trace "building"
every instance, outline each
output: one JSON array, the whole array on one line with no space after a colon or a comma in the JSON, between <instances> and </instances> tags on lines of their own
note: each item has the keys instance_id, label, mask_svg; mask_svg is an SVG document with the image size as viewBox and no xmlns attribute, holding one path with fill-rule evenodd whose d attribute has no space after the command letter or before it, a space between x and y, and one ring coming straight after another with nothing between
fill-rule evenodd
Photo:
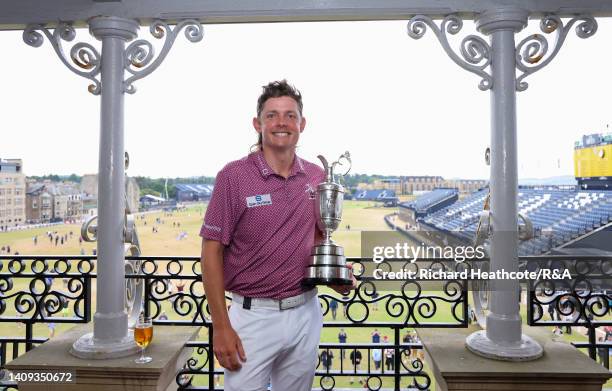
<instances>
[{"instance_id":1,"label":"building","mask_svg":"<svg viewBox=\"0 0 612 391\"><path fill-rule=\"evenodd\" d=\"M53 206L53 197L47 190L44 184L32 183L28 185L26 193L26 221L29 223L47 223L51 220L53 212L52 208Z\"/></svg>"},{"instance_id":2,"label":"building","mask_svg":"<svg viewBox=\"0 0 612 391\"><path fill-rule=\"evenodd\" d=\"M83 197L83 205L86 210L85 215L89 216L93 216L97 215L98 183L98 174L87 174L82 177L79 187ZM140 188L135 178L129 177L125 177L126 201L126 208L129 213L135 213L138 211L140 191Z\"/></svg>"},{"instance_id":3,"label":"building","mask_svg":"<svg viewBox=\"0 0 612 391\"><path fill-rule=\"evenodd\" d=\"M405 176L400 178L401 180L401 190L402 194L417 194L421 192L427 191L431 191L437 188L445 187L444 183L444 179L440 176Z\"/></svg>"},{"instance_id":4,"label":"building","mask_svg":"<svg viewBox=\"0 0 612 391\"><path fill-rule=\"evenodd\" d=\"M447 188L453 188L458 189L459 193L463 195L468 195L489 185L487 180L461 179L448 179L444 181L442 187Z\"/></svg>"},{"instance_id":5,"label":"building","mask_svg":"<svg viewBox=\"0 0 612 391\"><path fill-rule=\"evenodd\" d=\"M163 204L163 203L167 200L162 197L155 196L153 195L148 194L143 196L139 199L141 209L145 210L153 206L155 206Z\"/></svg>"},{"instance_id":6,"label":"building","mask_svg":"<svg viewBox=\"0 0 612 391\"><path fill-rule=\"evenodd\" d=\"M0 230L5 230L8 228L20 225L25 224L26 220L25 209L25 197L26 187L25 176L23 172L22 159L0 159Z\"/></svg>"},{"instance_id":7,"label":"building","mask_svg":"<svg viewBox=\"0 0 612 391\"><path fill-rule=\"evenodd\" d=\"M82 220L84 207L83 202L83 196L77 184L69 182L57 183L47 180L42 183L32 183L28 185L26 201L26 215L28 222L35 223L44 223L62 221L72 221L77 222Z\"/></svg>"},{"instance_id":8,"label":"building","mask_svg":"<svg viewBox=\"0 0 612 391\"><path fill-rule=\"evenodd\" d=\"M52 221L81 221L83 214L83 198L80 190L77 184L69 182L65 182L61 183L53 183L46 185L53 197L53 208Z\"/></svg>"},{"instance_id":9,"label":"building","mask_svg":"<svg viewBox=\"0 0 612 391\"><path fill-rule=\"evenodd\" d=\"M97 215L98 214L97 203L97 197L90 194L84 193L82 194L83 210L83 215L85 218L89 218Z\"/></svg>"},{"instance_id":10,"label":"building","mask_svg":"<svg viewBox=\"0 0 612 391\"><path fill-rule=\"evenodd\" d=\"M458 189L459 193L463 195L467 195L488 185L488 181L484 180L460 179L445 179L440 176L400 176L402 177L381 179L376 180L371 184L359 184L358 188L362 189L373 190L378 189L391 190L400 195L419 194L441 188L453 188Z\"/></svg>"}]
</instances>

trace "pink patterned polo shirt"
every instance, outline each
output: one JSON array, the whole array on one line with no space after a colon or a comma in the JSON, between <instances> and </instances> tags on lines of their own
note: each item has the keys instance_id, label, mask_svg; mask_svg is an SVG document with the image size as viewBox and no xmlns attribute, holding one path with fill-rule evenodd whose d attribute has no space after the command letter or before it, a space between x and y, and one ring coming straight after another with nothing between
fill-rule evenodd
<instances>
[{"instance_id":1,"label":"pink patterned polo shirt","mask_svg":"<svg viewBox=\"0 0 612 391\"><path fill-rule=\"evenodd\" d=\"M281 299L297 295L303 292L301 284L314 242L315 230L315 192L318 184L324 180L324 170L318 166L295 156L290 175L286 179L274 173L265 160L263 152L259 151L226 165L217 175L214 189L200 233L203 238L221 242L224 246L224 281L226 290L249 297Z\"/></svg>"}]
</instances>

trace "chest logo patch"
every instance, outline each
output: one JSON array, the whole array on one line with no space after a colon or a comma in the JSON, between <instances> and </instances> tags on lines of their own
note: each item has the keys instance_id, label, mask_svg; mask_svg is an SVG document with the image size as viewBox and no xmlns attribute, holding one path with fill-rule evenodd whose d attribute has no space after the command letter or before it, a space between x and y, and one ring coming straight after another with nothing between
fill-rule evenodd
<instances>
[{"instance_id":1,"label":"chest logo patch","mask_svg":"<svg viewBox=\"0 0 612 391\"><path fill-rule=\"evenodd\" d=\"M246 201L247 205L248 208L261 206L270 205L272 204L271 195L269 194L265 194L261 195L257 195L248 197L246 197Z\"/></svg>"},{"instance_id":2,"label":"chest logo patch","mask_svg":"<svg viewBox=\"0 0 612 391\"><path fill-rule=\"evenodd\" d=\"M307 183L305 192L308 194L308 198L312 200L313 200L317 197L316 196L315 190L310 183Z\"/></svg>"}]
</instances>

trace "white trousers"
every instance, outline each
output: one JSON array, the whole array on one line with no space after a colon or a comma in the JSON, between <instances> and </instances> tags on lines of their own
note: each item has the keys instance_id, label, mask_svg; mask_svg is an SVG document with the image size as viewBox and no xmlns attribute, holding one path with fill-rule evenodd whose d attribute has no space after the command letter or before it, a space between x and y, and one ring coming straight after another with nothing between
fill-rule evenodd
<instances>
[{"instance_id":1,"label":"white trousers","mask_svg":"<svg viewBox=\"0 0 612 391\"><path fill-rule=\"evenodd\" d=\"M266 391L270 383L272 391L311 391L318 357L318 348L322 324L322 315L317 294L301 306L285 310L252 307L249 311L237 303L232 305L229 311L230 323L240 338L246 355L246 360L238 371L225 370L224 389L228 391Z\"/></svg>"}]
</instances>

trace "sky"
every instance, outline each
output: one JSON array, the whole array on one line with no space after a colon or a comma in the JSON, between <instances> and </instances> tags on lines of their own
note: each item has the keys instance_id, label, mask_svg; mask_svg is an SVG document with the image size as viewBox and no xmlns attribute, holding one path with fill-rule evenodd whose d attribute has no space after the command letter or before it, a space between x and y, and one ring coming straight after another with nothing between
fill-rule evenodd
<instances>
[{"instance_id":1,"label":"sky","mask_svg":"<svg viewBox=\"0 0 612 391\"><path fill-rule=\"evenodd\" d=\"M245 156L257 137L251 124L262 85L285 78L302 92L307 125L299 143L298 155L313 162L320 153L331 160L348 150L353 157L352 173L395 175L440 175L446 178L487 179L490 173L483 154L490 141L490 92L477 89L479 78L453 63L430 30L418 41L406 35L406 21L342 22L204 25L204 40L190 44L181 33L163 64L149 76L136 82L137 93L125 97L125 146L131 159L128 175L158 177L214 176L228 162ZM0 140L0 158L22 158L25 175L96 173L98 166L100 98L87 92L89 81L69 71L60 61L47 40L39 49L24 44L19 31L0 32L0 42L4 55L0 64L2 129ZM604 132L611 121L609 100L612 89L612 20L599 19L598 33L587 39L579 39L572 30L556 58L545 68L526 78L530 88L517 94L518 156L520 178L540 178L573 174L573 144L584 134ZM473 23L467 20L462 31L452 42L455 48L464 36L474 31ZM86 29L79 29L75 41L87 41L100 48L100 42L93 40ZM515 40L540 31L535 20ZM143 26L139 37L156 41Z\"/></svg>"}]
</instances>

